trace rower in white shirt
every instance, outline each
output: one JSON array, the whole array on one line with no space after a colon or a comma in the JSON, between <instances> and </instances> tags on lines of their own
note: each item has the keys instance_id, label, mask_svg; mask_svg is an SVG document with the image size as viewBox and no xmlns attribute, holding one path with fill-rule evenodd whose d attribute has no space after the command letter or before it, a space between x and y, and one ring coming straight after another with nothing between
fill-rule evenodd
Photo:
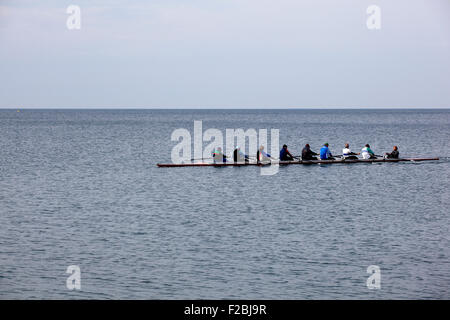
<instances>
[{"instance_id":1,"label":"rower in white shirt","mask_svg":"<svg viewBox=\"0 0 450 320\"><path fill-rule=\"evenodd\" d=\"M347 159L352 160L358 159L357 155L361 154L359 153L355 153L351 152L350 148L348 143L346 143L344 149L342 151L342 155L343 159Z\"/></svg>"},{"instance_id":2,"label":"rower in white shirt","mask_svg":"<svg viewBox=\"0 0 450 320\"><path fill-rule=\"evenodd\" d=\"M366 144L364 148L363 148L361 153L363 158L364 159L377 159L377 157L373 151L371 149L369 144Z\"/></svg>"}]
</instances>

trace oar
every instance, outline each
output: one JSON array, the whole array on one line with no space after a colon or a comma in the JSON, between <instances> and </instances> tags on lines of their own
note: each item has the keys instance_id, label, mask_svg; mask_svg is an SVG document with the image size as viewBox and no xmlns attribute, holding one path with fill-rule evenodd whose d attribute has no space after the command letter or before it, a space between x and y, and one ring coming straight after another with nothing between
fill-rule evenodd
<instances>
[{"instance_id":1,"label":"oar","mask_svg":"<svg viewBox=\"0 0 450 320\"><path fill-rule=\"evenodd\" d=\"M190 159L191 161L204 160L210 160L215 158L213 157L210 157L206 158L194 158ZM225 158L230 158L232 157L225 156Z\"/></svg>"},{"instance_id":2,"label":"oar","mask_svg":"<svg viewBox=\"0 0 450 320\"><path fill-rule=\"evenodd\" d=\"M202 160L206 160L213 159L213 157L209 158L196 158L198 159L194 158L190 159L192 161Z\"/></svg>"}]
</instances>

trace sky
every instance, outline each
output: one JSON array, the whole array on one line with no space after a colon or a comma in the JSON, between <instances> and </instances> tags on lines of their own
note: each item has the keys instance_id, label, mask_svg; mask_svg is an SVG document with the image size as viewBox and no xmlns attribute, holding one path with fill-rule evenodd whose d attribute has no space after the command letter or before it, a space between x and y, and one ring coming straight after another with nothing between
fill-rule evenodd
<instances>
[{"instance_id":1,"label":"sky","mask_svg":"<svg viewBox=\"0 0 450 320\"><path fill-rule=\"evenodd\" d=\"M0 108L282 108L450 108L450 0L157 0L0 0ZM81 29L69 30L65 24L70 15L65 11L72 4L81 8ZM370 15L366 11L370 5L377 5L381 11L381 29L368 29L366 22Z\"/></svg>"}]
</instances>

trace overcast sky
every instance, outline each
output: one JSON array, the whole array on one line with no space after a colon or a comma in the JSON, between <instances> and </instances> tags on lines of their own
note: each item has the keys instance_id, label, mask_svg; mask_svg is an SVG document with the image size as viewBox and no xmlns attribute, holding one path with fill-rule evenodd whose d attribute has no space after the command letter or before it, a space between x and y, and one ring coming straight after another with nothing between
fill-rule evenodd
<instances>
[{"instance_id":1,"label":"overcast sky","mask_svg":"<svg viewBox=\"0 0 450 320\"><path fill-rule=\"evenodd\" d=\"M94 107L308 107L411 107L435 108L450 107L450 0L164 0L38 0L0 0L0 108L39 107L43 108ZM81 6L81 30L68 30L66 9L71 4ZM366 25L368 6L373 4L381 7L381 30L369 30Z\"/></svg>"}]
</instances>

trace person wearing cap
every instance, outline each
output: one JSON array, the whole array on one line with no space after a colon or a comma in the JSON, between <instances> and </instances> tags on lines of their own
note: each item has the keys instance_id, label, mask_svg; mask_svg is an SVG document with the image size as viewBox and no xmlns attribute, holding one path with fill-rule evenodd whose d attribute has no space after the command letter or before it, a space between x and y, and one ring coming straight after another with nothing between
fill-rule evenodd
<instances>
[{"instance_id":1,"label":"person wearing cap","mask_svg":"<svg viewBox=\"0 0 450 320\"><path fill-rule=\"evenodd\" d=\"M377 158L375 154L371 149L369 144L366 144L364 148L362 149L361 154L363 158L364 159L375 159Z\"/></svg>"},{"instance_id":2,"label":"person wearing cap","mask_svg":"<svg viewBox=\"0 0 450 320\"><path fill-rule=\"evenodd\" d=\"M223 163L227 161L226 158L227 157L223 154L222 149L221 147L217 147L212 153L212 158L213 156L214 163Z\"/></svg>"},{"instance_id":3,"label":"person wearing cap","mask_svg":"<svg viewBox=\"0 0 450 320\"><path fill-rule=\"evenodd\" d=\"M264 146L261 145L259 148L259 150L257 152L257 163L269 161L271 160L271 156L264 151Z\"/></svg>"},{"instance_id":4,"label":"person wearing cap","mask_svg":"<svg viewBox=\"0 0 450 320\"><path fill-rule=\"evenodd\" d=\"M399 157L399 153L398 148L399 147L395 146L394 145L393 150L391 153L385 153L385 158L392 159L398 159Z\"/></svg>"},{"instance_id":5,"label":"person wearing cap","mask_svg":"<svg viewBox=\"0 0 450 320\"><path fill-rule=\"evenodd\" d=\"M235 163L247 163L249 162L249 158L246 154L241 151L239 146L236 146L236 147L233 153L233 159Z\"/></svg>"},{"instance_id":6,"label":"person wearing cap","mask_svg":"<svg viewBox=\"0 0 450 320\"><path fill-rule=\"evenodd\" d=\"M359 153L355 153L350 151L349 145L350 144L346 143L344 149L343 148L342 153L343 159L355 160L358 159L357 155L361 154Z\"/></svg>"},{"instance_id":7,"label":"person wearing cap","mask_svg":"<svg viewBox=\"0 0 450 320\"><path fill-rule=\"evenodd\" d=\"M308 144L306 144L304 148L302 150L302 160L307 160L305 161L312 160L317 160L317 157L314 157L318 155L318 154L314 152L310 149L310 145Z\"/></svg>"},{"instance_id":8,"label":"person wearing cap","mask_svg":"<svg viewBox=\"0 0 450 320\"><path fill-rule=\"evenodd\" d=\"M332 155L329 149L329 144L327 143L326 142L320 150L320 159L323 160L335 160L335 159Z\"/></svg>"},{"instance_id":9,"label":"person wearing cap","mask_svg":"<svg viewBox=\"0 0 450 320\"><path fill-rule=\"evenodd\" d=\"M287 146L288 145L284 144L282 149L280 151L280 155L279 157L280 161L290 161L294 160L294 158L290 152L288 151Z\"/></svg>"}]
</instances>

